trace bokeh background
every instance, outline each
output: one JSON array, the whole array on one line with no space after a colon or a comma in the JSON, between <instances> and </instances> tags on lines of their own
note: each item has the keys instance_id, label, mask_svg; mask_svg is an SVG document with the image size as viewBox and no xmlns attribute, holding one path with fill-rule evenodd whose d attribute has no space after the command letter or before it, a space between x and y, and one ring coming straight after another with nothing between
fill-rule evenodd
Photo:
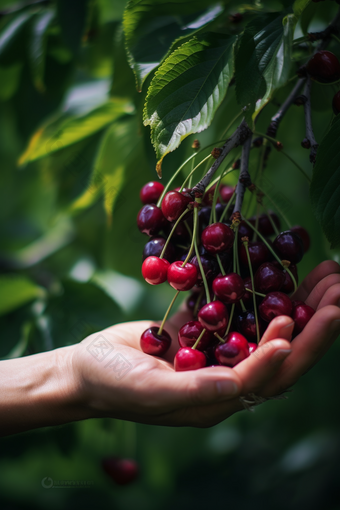
<instances>
[{"instance_id":1,"label":"bokeh background","mask_svg":"<svg viewBox=\"0 0 340 510\"><path fill-rule=\"evenodd\" d=\"M121 23L125 0L100 0L87 3L80 0L31 3L0 0L0 338L0 358L7 358L30 354L78 342L88 334L123 320L160 319L174 293L167 285L152 287L143 282L140 273L142 250L147 238L136 229L135 218L140 207L139 190L145 182L156 179L154 153L149 138L149 129L142 126L141 117L146 87L138 94L126 59ZM238 508L287 509L340 509L339 478L339 346L337 342L323 360L297 383L287 401L268 402L252 412L244 411L210 429L154 427L111 420L91 420L0 439L0 507L6 509L72 509L76 503L84 509L106 504L115 509L204 508L224 505ZM271 199L266 205L279 204L291 223L303 225L311 233L312 247L299 267L300 279L326 257L338 260L339 254L330 250L310 208L308 183L289 160L277 151L270 156L263 183ZM299 144L304 137L303 109L293 106L283 121L278 135L288 153L310 174L312 170L306 153ZM109 455L135 458L140 466L140 478L126 487L116 486L101 469L101 459ZM332 118L331 100L336 88L313 84L313 120L317 139L321 139ZM198 136L202 146L217 140L238 111L232 86L209 129ZM192 152L190 136L163 164L164 182ZM333 17L337 3L328 1L313 5L312 30L319 30ZM55 480L83 480L92 483L88 489L45 489L41 483L46 477ZM259 117L258 128L262 132L290 88L281 89ZM240 2L230 2L230 13L240 9ZM339 46L332 42L332 51L339 55ZM251 163L255 168L258 156L253 154ZM235 184L233 173L225 182ZM281 9L280 2L267 3Z\"/></svg>"}]
</instances>

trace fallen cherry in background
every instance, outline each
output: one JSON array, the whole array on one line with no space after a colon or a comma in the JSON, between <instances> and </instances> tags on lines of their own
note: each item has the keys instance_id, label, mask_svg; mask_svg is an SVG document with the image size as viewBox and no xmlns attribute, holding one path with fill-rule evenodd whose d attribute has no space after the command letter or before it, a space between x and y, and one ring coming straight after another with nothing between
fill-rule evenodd
<instances>
[{"instance_id":1,"label":"fallen cherry in background","mask_svg":"<svg viewBox=\"0 0 340 510\"><path fill-rule=\"evenodd\" d=\"M107 457L102 460L102 467L109 477L113 480L119 485L124 485L128 484L132 482L137 478L139 473L139 469L138 465L136 461L132 459L121 458L113 456L111 457Z\"/></svg>"}]
</instances>

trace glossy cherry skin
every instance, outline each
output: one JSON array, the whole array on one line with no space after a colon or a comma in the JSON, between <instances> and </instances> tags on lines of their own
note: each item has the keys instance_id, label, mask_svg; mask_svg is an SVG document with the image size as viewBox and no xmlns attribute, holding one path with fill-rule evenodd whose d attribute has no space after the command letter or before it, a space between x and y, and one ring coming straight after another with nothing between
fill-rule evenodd
<instances>
[{"instance_id":1,"label":"glossy cherry skin","mask_svg":"<svg viewBox=\"0 0 340 510\"><path fill-rule=\"evenodd\" d=\"M281 271L283 272L284 276L284 282L280 290L282 292L289 294L293 292L294 290L294 283L290 275L287 271L283 269L282 265L277 261L273 261L272 264ZM290 264L288 268L295 278L297 285L299 280L298 277L297 266L294 264Z\"/></svg>"},{"instance_id":2,"label":"glossy cherry skin","mask_svg":"<svg viewBox=\"0 0 340 510\"><path fill-rule=\"evenodd\" d=\"M270 253L268 248L263 242L259 241L255 241L253 242L249 242L248 247L251 263L252 267L254 271L262 264L270 259ZM249 269L247 254L244 245L242 244L239 249L239 256L241 265L246 269Z\"/></svg>"},{"instance_id":3,"label":"glossy cherry skin","mask_svg":"<svg viewBox=\"0 0 340 510\"><path fill-rule=\"evenodd\" d=\"M161 335L158 334L159 327L151 327L145 330L141 336L140 345L143 352L147 354L159 356L165 353L169 348L171 344L171 338L169 334L163 329Z\"/></svg>"},{"instance_id":4,"label":"glossy cherry skin","mask_svg":"<svg viewBox=\"0 0 340 510\"><path fill-rule=\"evenodd\" d=\"M214 301L207 304L201 308L198 314L198 319L202 326L209 331L216 332L225 331L228 323L228 312L226 306L220 301Z\"/></svg>"},{"instance_id":5,"label":"glossy cherry skin","mask_svg":"<svg viewBox=\"0 0 340 510\"><path fill-rule=\"evenodd\" d=\"M241 221L239 225L238 232L238 237L240 241L244 236L248 237L250 241L251 240L253 236L254 231L253 230L248 224L243 221ZM255 225L255 222L251 219L248 220L248 221L253 224Z\"/></svg>"},{"instance_id":6,"label":"glossy cherry skin","mask_svg":"<svg viewBox=\"0 0 340 510\"><path fill-rule=\"evenodd\" d=\"M309 249L310 247L310 238L309 234L306 229L300 226L297 225L290 228L290 231L297 233L301 238L303 243L304 251L305 254Z\"/></svg>"},{"instance_id":7,"label":"glossy cherry skin","mask_svg":"<svg viewBox=\"0 0 340 510\"><path fill-rule=\"evenodd\" d=\"M221 185L220 190L220 194L223 202L226 204L229 202L233 195L235 190L233 187L225 185Z\"/></svg>"},{"instance_id":8,"label":"glossy cherry skin","mask_svg":"<svg viewBox=\"0 0 340 510\"><path fill-rule=\"evenodd\" d=\"M172 222L176 221L179 217L184 211L192 200L190 197L188 197L177 191L171 191L166 193L163 199L161 207L163 214L168 221Z\"/></svg>"},{"instance_id":9,"label":"glossy cherry skin","mask_svg":"<svg viewBox=\"0 0 340 510\"><path fill-rule=\"evenodd\" d=\"M159 257L151 256L144 260L142 267L142 274L147 283L153 285L157 285L163 283L167 280L167 274L170 263L165 259L160 259Z\"/></svg>"},{"instance_id":10,"label":"glossy cherry skin","mask_svg":"<svg viewBox=\"0 0 340 510\"><path fill-rule=\"evenodd\" d=\"M253 296L252 292L245 290L244 297L243 295L242 300L247 309L249 307L253 308ZM243 279L245 289L249 289L252 290L252 286L251 277L249 276ZM258 299L258 297L255 298Z\"/></svg>"},{"instance_id":11,"label":"glossy cherry skin","mask_svg":"<svg viewBox=\"0 0 340 510\"><path fill-rule=\"evenodd\" d=\"M143 186L140 192L140 198L143 204L156 204L162 193L164 189L164 185L161 183L157 181L153 181L149 182Z\"/></svg>"},{"instance_id":12,"label":"glossy cherry skin","mask_svg":"<svg viewBox=\"0 0 340 510\"><path fill-rule=\"evenodd\" d=\"M249 342L248 344L249 350L249 354L250 354L256 351L258 347L259 346L255 343Z\"/></svg>"},{"instance_id":13,"label":"glossy cherry skin","mask_svg":"<svg viewBox=\"0 0 340 510\"><path fill-rule=\"evenodd\" d=\"M329 83L340 80L340 64L338 58L332 53L326 50L322 50L315 53L308 62L306 66L306 70L312 79L324 83Z\"/></svg>"},{"instance_id":14,"label":"glossy cherry skin","mask_svg":"<svg viewBox=\"0 0 340 510\"><path fill-rule=\"evenodd\" d=\"M189 347L179 349L175 356L174 365L175 371L182 371L195 370L206 367L207 360L204 353L196 349L189 348Z\"/></svg>"},{"instance_id":15,"label":"glossy cherry skin","mask_svg":"<svg viewBox=\"0 0 340 510\"><path fill-rule=\"evenodd\" d=\"M153 237L145 244L143 252L143 262L147 258L151 256L159 257L160 256L166 242L166 239L160 236L158 237ZM170 263L174 261L176 252L175 248L170 240L164 254L164 259L170 262Z\"/></svg>"},{"instance_id":16,"label":"glossy cherry skin","mask_svg":"<svg viewBox=\"0 0 340 510\"><path fill-rule=\"evenodd\" d=\"M293 332L293 336L295 336L301 332L314 314L315 310L311 307L303 303L296 303L298 304L293 303L293 308L292 317L295 323Z\"/></svg>"},{"instance_id":17,"label":"glossy cherry skin","mask_svg":"<svg viewBox=\"0 0 340 510\"><path fill-rule=\"evenodd\" d=\"M215 349L215 357L219 364L226 366L233 367L245 359L249 356L249 348L247 340L244 336L237 332L230 332L228 335L224 344L219 344Z\"/></svg>"},{"instance_id":18,"label":"glossy cherry skin","mask_svg":"<svg viewBox=\"0 0 340 510\"><path fill-rule=\"evenodd\" d=\"M130 483L134 481L138 476L139 470L137 462L132 459L128 459L120 458L112 456L102 460L102 466L105 472L119 485L125 485Z\"/></svg>"},{"instance_id":19,"label":"glossy cherry skin","mask_svg":"<svg viewBox=\"0 0 340 510\"><path fill-rule=\"evenodd\" d=\"M192 347L195 343L202 332L204 328L202 326L199 321L190 321L181 327L178 333L178 339L180 347ZM211 343L216 339L211 332L205 331L196 349L202 351L206 350Z\"/></svg>"},{"instance_id":20,"label":"glossy cherry skin","mask_svg":"<svg viewBox=\"0 0 340 510\"><path fill-rule=\"evenodd\" d=\"M279 234L273 241L273 248L279 257L283 260L287 260L294 264L296 264L302 260L304 252L302 239L297 233L289 231L284 231Z\"/></svg>"},{"instance_id":21,"label":"glossy cherry skin","mask_svg":"<svg viewBox=\"0 0 340 510\"><path fill-rule=\"evenodd\" d=\"M338 91L334 96L332 102L332 106L334 114L337 115L340 113L340 91Z\"/></svg>"},{"instance_id":22,"label":"glossy cherry skin","mask_svg":"<svg viewBox=\"0 0 340 510\"><path fill-rule=\"evenodd\" d=\"M282 270L278 268L273 264L269 262L265 262L258 268L254 276L254 280L255 290L261 293L267 294L267 293L280 290L283 285L285 280L285 276Z\"/></svg>"},{"instance_id":23,"label":"glossy cherry skin","mask_svg":"<svg viewBox=\"0 0 340 510\"><path fill-rule=\"evenodd\" d=\"M232 230L227 225L223 223L218 222L210 225L202 232L201 240L204 247L207 251L214 254L222 252L231 249L234 241L234 234Z\"/></svg>"},{"instance_id":24,"label":"glossy cherry skin","mask_svg":"<svg viewBox=\"0 0 340 510\"><path fill-rule=\"evenodd\" d=\"M196 267L192 264L188 263L182 268L183 261L176 261L171 264L168 269L167 276L168 282L171 286L177 290L184 291L190 290L195 284L197 280L198 275Z\"/></svg>"},{"instance_id":25,"label":"glossy cherry skin","mask_svg":"<svg viewBox=\"0 0 340 510\"><path fill-rule=\"evenodd\" d=\"M243 280L241 276L236 273L229 273L229 274L215 278L213 282L213 291L217 298L225 303L230 304L240 301L245 293L245 289Z\"/></svg>"},{"instance_id":26,"label":"glossy cherry skin","mask_svg":"<svg viewBox=\"0 0 340 510\"><path fill-rule=\"evenodd\" d=\"M256 341L257 337L256 324L254 311L250 310L246 310L246 311L239 313L236 320L237 329L249 342L253 340ZM259 326L259 331L261 338L266 328L267 324L258 316Z\"/></svg>"},{"instance_id":27,"label":"glossy cherry skin","mask_svg":"<svg viewBox=\"0 0 340 510\"><path fill-rule=\"evenodd\" d=\"M216 259L208 256L200 256L200 258L204 273L206 278L209 283L216 277L219 272L219 268ZM189 262L195 266L197 270L198 274L196 285L201 286L203 285L203 281L201 272L196 255Z\"/></svg>"},{"instance_id":28,"label":"glossy cherry skin","mask_svg":"<svg viewBox=\"0 0 340 510\"><path fill-rule=\"evenodd\" d=\"M279 292L273 292L268 294L259 305L259 313L263 320L269 322L276 317L282 315L291 316L293 309L292 301L290 299L285 293Z\"/></svg>"},{"instance_id":29,"label":"glossy cherry skin","mask_svg":"<svg viewBox=\"0 0 340 510\"><path fill-rule=\"evenodd\" d=\"M269 214L279 231L281 227L280 222L280 221L277 215L273 212L268 212L268 214L262 214L259 216L258 225L258 229L260 233L264 236L270 236L276 233L271 222L268 216Z\"/></svg>"},{"instance_id":30,"label":"glossy cherry skin","mask_svg":"<svg viewBox=\"0 0 340 510\"><path fill-rule=\"evenodd\" d=\"M151 236L155 235L164 227L165 223L165 219L163 214L160 208L153 204L147 204L142 207L138 214L137 219L137 225L140 231L145 234Z\"/></svg>"}]
</instances>

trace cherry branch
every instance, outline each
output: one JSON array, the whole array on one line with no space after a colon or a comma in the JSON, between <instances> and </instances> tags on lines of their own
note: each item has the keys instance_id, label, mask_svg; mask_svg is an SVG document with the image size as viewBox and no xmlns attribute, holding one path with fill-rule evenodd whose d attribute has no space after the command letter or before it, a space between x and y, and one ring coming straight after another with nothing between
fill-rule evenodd
<instances>
[{"instance_id":1,"label":"cherry branch","mask_svg":"<svg viewBox=\"0 0 340 510\"><path fill-rule=\"evenodd\" d=\"M241 212L242 205L245 191L246 187L249 187L252 183L249 172L249 158L252 140L249 136L244 143L242 149L241 162L239 178L236 189L236 199L234 208L233 213L237 212Z\"/></svg>"},{"instance_id":2,"label":"cherry branch","mask_svg":"<svg viewBox=\"0 0 340 510\"><path fill-rule=\"evenodd\" d=\"M302 147L310 149L310 160L314 165L317 151L319 145L316 140L314 134L312 126L311 111L311 80L308 76L306 83L303 93L306 99L304 103L305 120L306 130L306 136L302 143Z\"/></svg>"},{"instance_id":3,"label":"cherry branch","mask_svg":"<svg viewBox=\"0 0 340 510\"><path fill-rule=\"evenodd\" d=\"M305 78L300 78L283 104L277 112L271 119L270 125L267 130L267 135L275 138L281 121L289 108L294 102L301 87L305 80Z\"/></svg>"}]
</instances>

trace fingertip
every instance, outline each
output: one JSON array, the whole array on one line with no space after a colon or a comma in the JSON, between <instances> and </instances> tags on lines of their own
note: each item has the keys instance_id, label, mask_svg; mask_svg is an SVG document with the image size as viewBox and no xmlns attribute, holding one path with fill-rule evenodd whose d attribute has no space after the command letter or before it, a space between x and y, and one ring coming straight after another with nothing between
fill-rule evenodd
<instances>
[{"instance_id":1,"label":"fingertip","mask_svg":"<svg viewBox=\"0 0 340 510\"><path fill-rule=\"evenodd\" d=\"M282 338L290 341L294 327L294 322L291 317L282 315L275 318L270 322L258 346L260 346L276 338Z\"/></svg>"}]
</instances>

